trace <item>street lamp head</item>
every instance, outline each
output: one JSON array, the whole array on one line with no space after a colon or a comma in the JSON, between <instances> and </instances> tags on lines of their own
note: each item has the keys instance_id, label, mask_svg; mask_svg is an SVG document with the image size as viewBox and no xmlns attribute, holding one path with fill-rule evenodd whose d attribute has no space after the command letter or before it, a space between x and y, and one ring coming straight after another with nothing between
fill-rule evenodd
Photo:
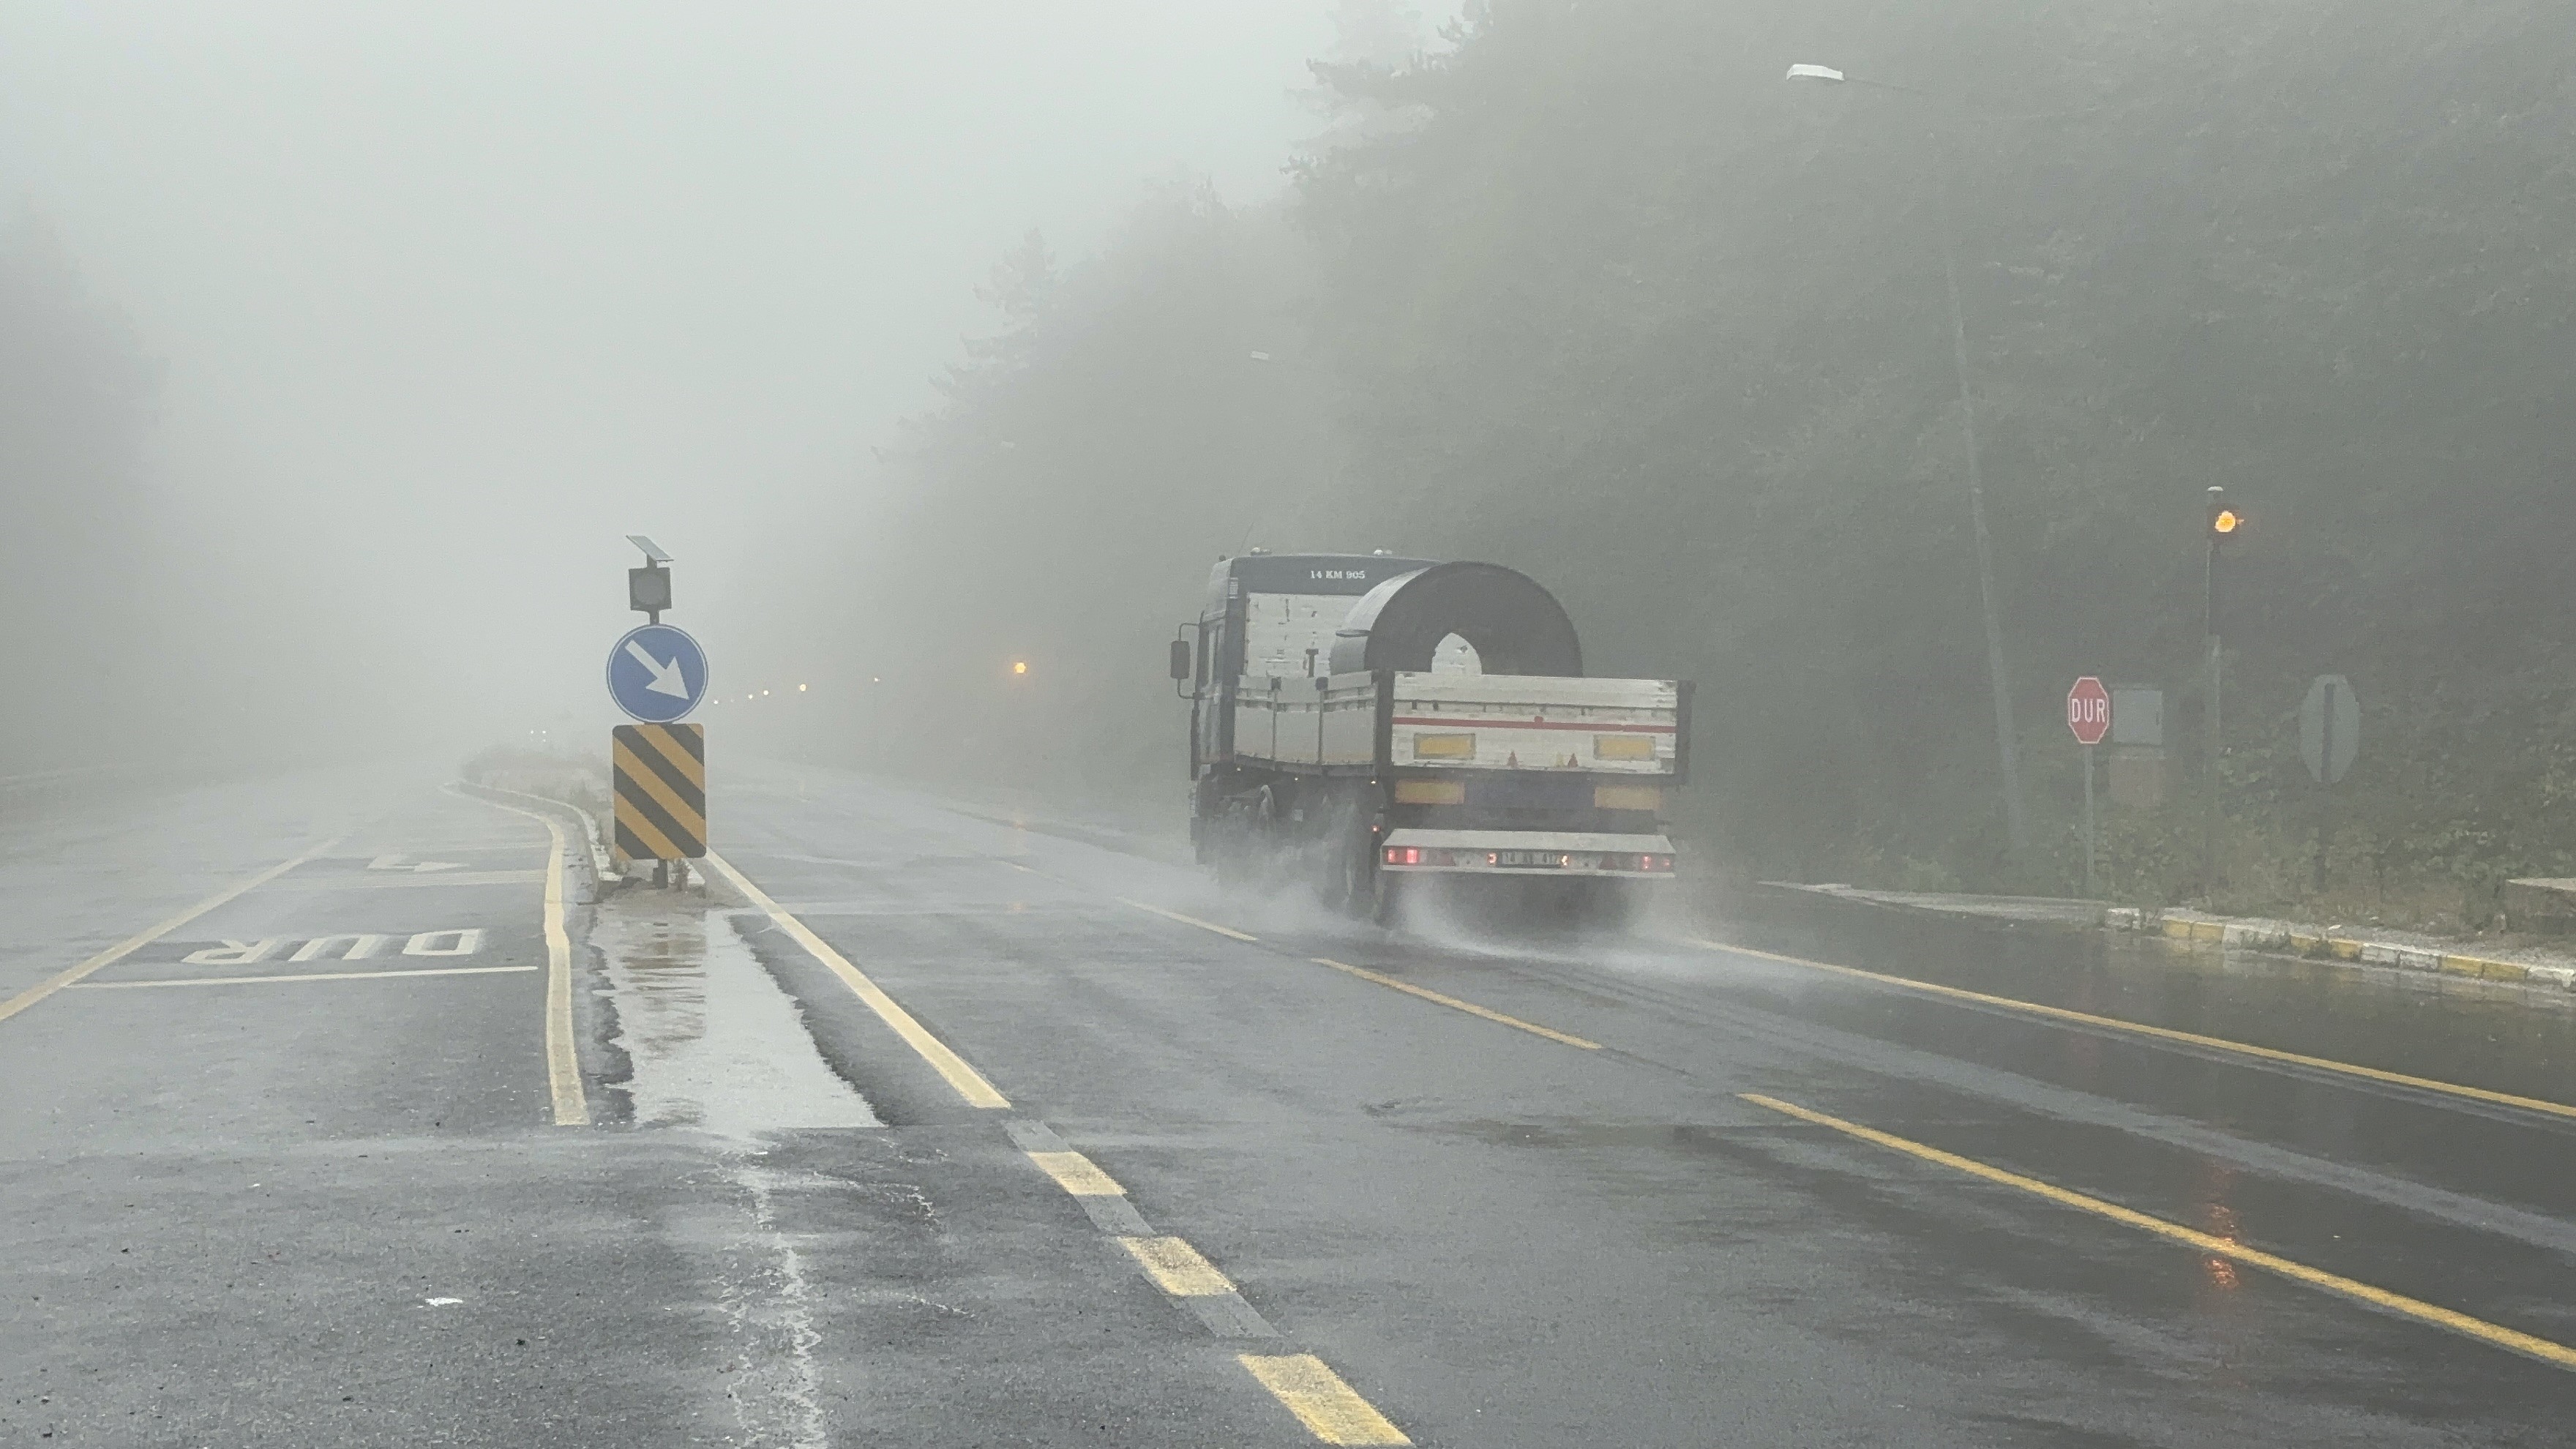
<instances>
[{"instance_id":1,"label":"street lamp head","mask_svg":"<svg viewBox=\"0 0 2576 1449\"><path fill-rule=\"evenodd\" d=\"M1789 66L1784 80L1793 81L1801 79L1807 79L1838 83L1846 80L1845 72L1825 66L1801 63Z\"/></svg>"},{"instance_id":2,"label":"street lamp head","mask_svg":"<svg viewBox=\"0 0 2576 1449\"><path fill-rule=\"evenodd\" d=\"M2224 503L2224 488L2212 485L2208 490L2208 515L2207 534L2213 545L2236 536L2245 523L2244 515Z\"/></svg>"}]
</instances>

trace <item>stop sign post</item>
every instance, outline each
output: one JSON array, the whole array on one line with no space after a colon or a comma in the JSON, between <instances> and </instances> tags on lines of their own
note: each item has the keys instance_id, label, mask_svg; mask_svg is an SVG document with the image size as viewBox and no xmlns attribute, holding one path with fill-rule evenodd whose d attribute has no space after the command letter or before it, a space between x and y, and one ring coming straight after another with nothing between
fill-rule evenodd
<instances>
[{"instance_id":1,"label":"stop sign post","mask_svg":"<svg viewBox=\"0 0 2576 1449\"><path fill-rule=\"evenodd\" d=\"M2083 748L2085 877L2085 894L2089 899L2095 892L2095 857L2094 750L2109 733L2112 720L2111 696L2097 676L2080 677L2070 689L2066 702L2068 727Z\"/></svg>"}]
</instances>

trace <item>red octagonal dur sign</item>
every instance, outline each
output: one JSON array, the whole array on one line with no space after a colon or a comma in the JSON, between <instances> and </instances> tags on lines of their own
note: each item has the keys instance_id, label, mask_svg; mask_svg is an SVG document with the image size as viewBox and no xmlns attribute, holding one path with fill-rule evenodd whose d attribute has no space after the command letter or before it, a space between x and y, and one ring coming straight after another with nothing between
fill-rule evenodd
<instances>
[{"instance_id":1,"label":"red octagonal dur sign","mask_svg":"<svg viewBox=\"0 0 2576 1449\"><path fill-rule=\"evenodd\" d=\"M2075 682L2067 697L2067 721L2070 729L2082 745L2097 746L2108 733L2111 723L2111 701L2109 693L2098 677L2086 676Z\"/></svg>"}]
</instances>

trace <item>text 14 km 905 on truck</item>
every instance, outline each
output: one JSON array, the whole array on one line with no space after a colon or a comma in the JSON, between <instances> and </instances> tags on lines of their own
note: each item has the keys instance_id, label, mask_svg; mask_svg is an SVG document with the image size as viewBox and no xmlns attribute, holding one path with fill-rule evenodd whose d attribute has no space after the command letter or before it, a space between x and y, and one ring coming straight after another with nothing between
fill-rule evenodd
<instances>
[{"instance_id":1,"label":"text 14 km 905 on truck","mask_svg":"<svg viewBox=\"0 0 2576 1449\"><path fill-rule=\"evenodd\" d=\"M1331 905L1383 917L1401 896L1436 890L1493 904L1515 900L1593 918L1619 915L1676 867L1664 812L1688 770L1690 685L1676 680L1585 678L1576 630L1555 598L1529 577L1498 565L1354 555L1274 555L1257 551L1216 565L1200 615L1172 644L1171 673L1191 703L1192 834L1199 860L1233 881L1309 880Z\"/></svg>"}]
</instances>

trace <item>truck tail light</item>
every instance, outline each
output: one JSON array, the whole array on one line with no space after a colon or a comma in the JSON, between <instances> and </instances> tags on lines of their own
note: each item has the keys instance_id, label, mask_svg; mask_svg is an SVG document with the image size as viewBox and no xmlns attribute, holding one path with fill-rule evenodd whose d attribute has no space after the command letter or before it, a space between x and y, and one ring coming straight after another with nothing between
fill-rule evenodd
<instances>
[{"instance_id":1,"label":"truck tail light","mask_svg":"<svg viewBox=\"0 0 2576 1449\"><path fill-rule=\"evenodd\" d=\"M1384 862L1390 865L1418 865L1423 863L1422 859L1423 853L1419 847L1390 847L1384 849Z\"/></svg>"}]
</instances>

